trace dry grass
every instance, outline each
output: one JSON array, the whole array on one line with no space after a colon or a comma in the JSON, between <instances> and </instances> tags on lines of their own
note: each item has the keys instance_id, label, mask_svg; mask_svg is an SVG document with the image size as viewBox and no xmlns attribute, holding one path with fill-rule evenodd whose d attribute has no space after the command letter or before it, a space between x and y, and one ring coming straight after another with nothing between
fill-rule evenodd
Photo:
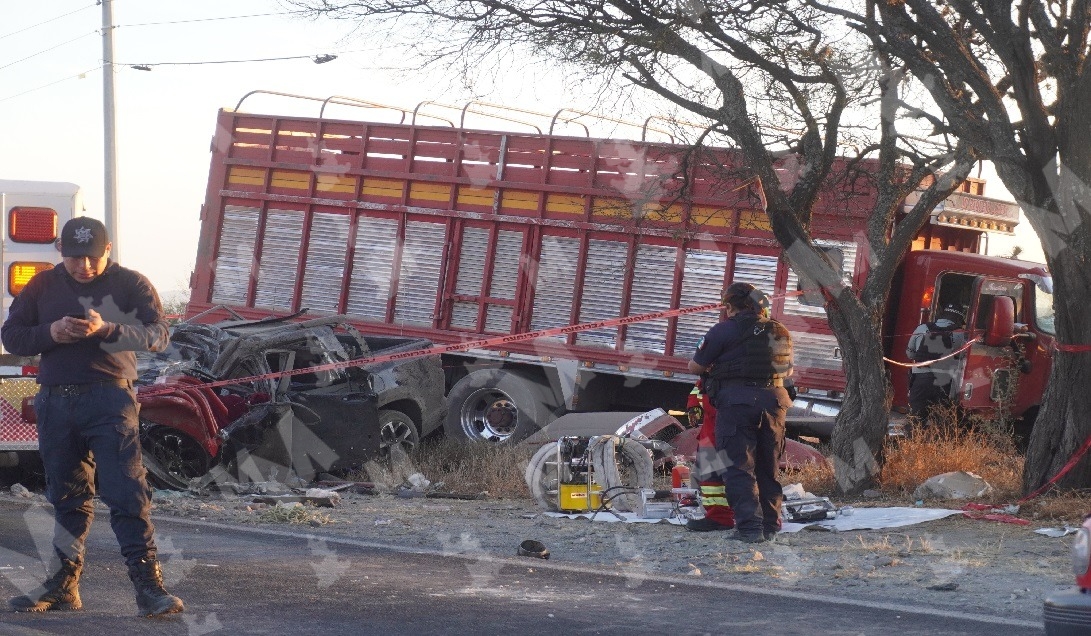
<instances>
[{"instance_id":1,"label":"dry grass","mask_svg":"<svg viewBox=\"0 0 1091 636\"><path fill-rule=\"evenodd\" d=\"M1091 492L1085 491L1054 491L1038 497L1024 505L1023 512L1028 512L1038 518L1052 520L1070 525L1078 525L1091 511Z\"/></svg>"},{"instance_id":2,"label":"dry grass","mask_svg":"<svg viewBox=\"0 0 1091 636\"><path fill-rule=\"evenodd\" d=\"M527 488L524 475L526 467L537 446L516 445L473 444L440 438L435 440L426 440L411 453L409 460L415 472L420 472L434 483L443 482L442 491L467 494L486 492L493 498L529 498L530 494Z\"/></svg>"},{"instance_id":3,"label":"dry grass","mask_svg":"<svg viewBox=\"0 0 1091 636\"><path fill-rule=\"evenodd\" d=\"M939 422L919 427L904 437L889 440L884 450L885 459L879 480L883 491L890 493L911 493L917 486L930 477L952 471L974 472L994 487L993 500L1007 502L1021 494L1021 480L1024 458L1016 450L1010 437L1002 432L981 426L962 426L948 422Z\"/></svg>"},{"instance_id":4,"label":"dry grass","mask_svg":"<svg viewBox=\"0 0 1091 636\"><path fill-rule=\"evenodd\" d=\"M835 494L836 484L833 468L830 462L823 463L808 463L796 468L789 468L782 470L779 479L782 484L789 484L800 483L807 492L820 496L830 496Z\"/></svg>"},{"instance_id":5,"label":"dry grass","mask_svg":"<svg viewBox=\"0 0 1091 636\"><path fill-rule=\"evenodd\" d=\"M317 511L313 507L305 505L282 505L278 504L260 512L258 517L260 521L268 523L285 523L317 525L324 525L331 522L331 518L328 514Z\"/></svg>"}]
</instances>

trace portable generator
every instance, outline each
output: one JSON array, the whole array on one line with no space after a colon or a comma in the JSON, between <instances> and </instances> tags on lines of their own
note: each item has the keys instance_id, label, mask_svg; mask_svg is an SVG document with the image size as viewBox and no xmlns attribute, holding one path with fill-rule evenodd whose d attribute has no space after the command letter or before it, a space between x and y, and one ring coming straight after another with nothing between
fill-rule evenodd
<instances>
[{"instance_id":1,"label":"portable generator","mask_svg":"<svg viewBox=\"0 0 1091 636\"><path fill-rule=\"evenodd\" d=\"M563 437L558 440L557 449L557 466L565 468L559 471L561 478L558 484L558 510L564 512L587 512L597 510L602 506L602 486L594 481L593 472L589 451L590 437Z\"/></svg>"}]
</instances>

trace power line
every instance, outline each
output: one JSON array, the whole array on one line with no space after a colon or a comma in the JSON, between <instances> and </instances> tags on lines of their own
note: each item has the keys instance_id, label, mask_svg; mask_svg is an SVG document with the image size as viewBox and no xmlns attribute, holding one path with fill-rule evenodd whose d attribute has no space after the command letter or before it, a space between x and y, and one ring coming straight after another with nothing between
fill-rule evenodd
<instances>
[{"instance_id":1,"label":"power line","mask_svg":"<svg viewBox=\"0 0 1091 636\"><path fill-rule=\"evenodd\" d=\"M131 63L115 62L115 65L124 66L129 66L138 70L149 70L156 66L204 65L277 61L300 59L310 59L320 64L334 59L337 55L323 54L304 55L250 59L171 62L139 63ZM354 53L368 50L367 48L347 51L338 51L337 54Z\"/></svg>"},{"instance_id":2,"label":"power line","mask_svg":"<svg viewBox=\"0 0 1091 636\"><path fill-rule=\"evenodd\" d=\"M8 33L0 36L0 40L43 25L60 19L81 11L97 6L97 3L95 3L50 19L32 25L13 32Z\"/></svg>"},{"instance_id":3,"label":"power line","mask_svg":"<svg viewBox=\"0 0 1091 636\"><path fill-rule=\"evenodd\" d=\"M32 54L4 65L0 66L0 70L4 69L42 54L56 49L71 43L75 42L91 35L97 35L99 31L92 31L72 39Z\"/></svg>"},{"instance_id":4,"label":"power line","mask_svg":"<svg viewBox=\"0 0 1091 636\"><path fill-rule=\"evenodd\" d=\"M101 65L97 66L71 76L63 78L47 84L13 95L4 98L0 98L0 102L4 102L54 85L69 80L84 76L88 73L101 69Z\"/></svg>"},{"instance_id":5,"label":"power line","mask_svg":"<svg viewBox=\"0 0 1091 636\"><path fill-rule=\"evenodd\" d=\"M125 25L115 25L114 28L125 26L133 27L138 26L165 25L259 17L281 15L290 15L294 12L273 12L267 13L194 19L188 20L144 23ZM253 62L272 61L290 59L316 58L315 54L306 56L299 56L250 60L239 60L196 62L167 62L163 63L132 65L144 67L140 70L146 70L152 66L165 65L190 65ZM96 30L14 61L0 67L1 70L84 38L90 35L95 35L102 32ZM91 5L85 7L20 30L0 37L0 39L50 22L97 5Z\"/></svg>"},{"instance_id":6,"label":"power line","mask_svg":"<svg viewBox=\"0 0 1091 636\"><path fill-rule=\"evenodd\" d=\"M297 13L288 11L290 12L278 12L231 16L192 19L184 20L140 23L115 25L115 28L128 27L135 27L165 25L180 24L213 21L260 17L286 15L293 15Z\"/></svg>"},{"instance_id":7,"label":"power line","mask_svg":"<svg viewBox=\"0 0 1091 636\"><path fill-rule=\"evenodd\" d=\"M292 56L254 59L232 60L204 61L182 62L166 62L133 64L129 64L118 62L114 64L135 67L142 67L138 70L150 70L151 67L160 66L199 65L214 64L220 64L241 63L258 62L277 61L299 59L308 59L316 57L315 55L301 55L297 56Z\"/></svg>"}]
</instances>

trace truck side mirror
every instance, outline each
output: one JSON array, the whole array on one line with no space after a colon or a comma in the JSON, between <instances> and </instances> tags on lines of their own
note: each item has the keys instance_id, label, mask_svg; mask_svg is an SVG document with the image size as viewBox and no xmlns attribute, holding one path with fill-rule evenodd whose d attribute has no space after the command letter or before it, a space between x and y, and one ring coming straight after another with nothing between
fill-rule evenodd
<instances>
[{"instance_id":1,"label":"truck side mirror","mask_svg":"<svg viewBox=\"0 0 1091 636\"><path fill-rule=\"evenodd\" d=\"M993 301L992 312L985 329L984 344L992 347L1008 345L1014 335L1014 301L1008 296L995 296Z\"/></svg>"}]
</instances>

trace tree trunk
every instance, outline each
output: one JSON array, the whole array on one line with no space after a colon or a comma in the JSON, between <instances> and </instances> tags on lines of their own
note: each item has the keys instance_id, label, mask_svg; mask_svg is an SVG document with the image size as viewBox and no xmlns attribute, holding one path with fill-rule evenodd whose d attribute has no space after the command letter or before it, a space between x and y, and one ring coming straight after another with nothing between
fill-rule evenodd
<instances>
[{"instance_id":1,"label":"tree trunk","mask_svg":"<svg viewBox=\"0 0 1091 636\"><path fill-rule=\"evenodd\" d=\"M1033 425L1024 468L1023 483L1026 492L1033 491L1057 474L1091 433L1091 391L1086 390L1091 383L1091 353L1054 351L1053 364L1042 407ZM1075 249L1069 248L1051 263L1056 293L1054 300L1059 341L1077 344L1091 344L1091 312L1086 311L1083 300L1091 296L1085 269L1079 266L1079 261L1087 262L1087 255L1076 258ZM1091 454L1088 454L1057 483L1059 488L1085 488L1091 485Z\"/></svg>"},{"instance_id":2,"label":"tree trunk","mask_svg":"<svg viewBox=\"0 0 1091 636\"><path fill-rule=\"evenodd\" d=\"M843 494L856 494L875 485L879 475L881 453L887 434L887 425L891 400L891 391L884 363L880 326L869 315L863 305L856 302L847 307L839 308L830 303L827 308L830 324L840 336L839 341L842 351L846 380L845 396L834 430L831 443L837 487ZM883 315L881 311L872 315Z\"/></svg>"},{"instance_id":3,"label":"tree trunk","mask_svg":"<svg viewBox=\"0 0 1091 636\"><path fill-rule=\"evenodd\" d=\"M1083 137L1091 122L1091 109L1087 105L1091 95L1091 72L1084 71L1073 90L1075 102L1083 107L1067 109L1059 117L1058 153L1060 165L1049 163L1044 172L1045 181L1052 187L1051 197L1042 197L1027 212L1036 217L1034 226L1042 238L1054 284L1055 333L1059 344L1091 345L1091 313L1086 310L1091 294L1091 161L1091 147ZM1028 492L1036 489L1057 474L1091 433L1091 391L1087 390L1091 376L1091 352L1068 352L1054 350L1052 367L1041 410L1032 429L1023 475L1024 489ZM1087 455L1058 482L1058 487L1083 488L1091 487L1091 459Z\"/></svg>"}]
</instances>

